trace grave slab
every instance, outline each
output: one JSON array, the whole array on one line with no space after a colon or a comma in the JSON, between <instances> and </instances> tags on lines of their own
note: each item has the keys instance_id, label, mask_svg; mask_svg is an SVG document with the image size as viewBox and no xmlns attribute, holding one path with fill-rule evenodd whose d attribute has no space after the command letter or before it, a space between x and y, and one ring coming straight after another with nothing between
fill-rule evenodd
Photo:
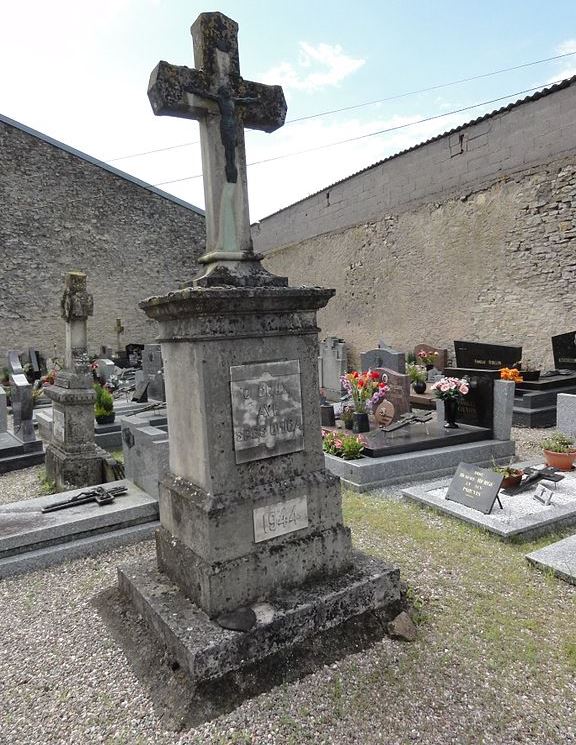
<instances>
[{"instance_id":1,"label":"grave slab","mask_svg":"<svg viewBox=\"0 0 576 745\"><path fill-rule=\"evenodd\" d=\"M405 498L482 528L507 541L516 540L527 540L568 525L576 524L576 472L571 472L553 488L554 494L551 505L545 505L533 498L537 487L523 493L512 496L500 491L499 495L503 509L496 504L491 514L487 515L459 503L447 500L446 496L451 479L447 479L411 486L402 492ZM520 463L518 467L537 464ZM552 486L552 482L544 482L546 486ZM470 462L463 457L462 462ZM542 467L541 463L536 467Z\"/></svg>"},{"instance_id":2,"label":"grave slab","mask_svg":"<svg viewBox=\"0 0 576 745\"><path fill-rule=\"evenodd\" d=\"M576 534L530 553L526 555L526 559L535 566L541 569L548 571L570 583L576 585Z\"/></svg>"},{"instance_id":3,"label":"grave slab","mask_svg":"<svg viewBox=\"0 0 576 745\"><path fill-rule=\"evenodd\" d=\"M10 432L0 432L0 473L5 473L43 463L45 456L42 441L38 440L23 442L17 437Z\"/></svg>"},{"instance_id":4,"label":"grave slab","mask_svg":"<svg viewBox=\"0 0 576 745\"><path fill-rule=\"evenodd\" d=\"M515 443L511 441L498 441L491 439L485 439L481 441L439 448L431 448L417 452L403 453L376 458L363 457L357 460L350 461L325 453L325 465L334 475L339 476L343 484L354 491L362 492L388 485L411 481L431 479L453 473L461 461L482 466L490 466L493 460L497 463L508 463L515 452Z\"/></svg>"},{"instance_id":5,"label":"grave slab","mask_svg":"<svg viewBox=\"0 0 576 745\"><path fill-rule=\"evenodd\" d=\"M42 508L67 499L85 490L77 489L0 506L0 578L2 575L2 564L6 559L6 565L13 574L20 564L13 557L26 556L32 552L42 552L31 559L31 564L37 569L42 558L49 560L53 553L68 558L62 547L66 544L99 535L106 535L144 523L158 522L158 502L129 481L114 482L114 486L126 485L129 491L124 495L118 496L112 504L100 506L94 503L84 504L45 514L41 512ZM23 561L22 567L28 566L29 562Z\"/></svg>"},{"instance_id":6,"label":"grave slab","mask_svg":"<svg viewBox=\"0 0 576 745\"><path fill-rule=\"evenodd\" d=\"M132 602L147 624L160 635L167 647L168 653L195 682L214 679L304 640L311 635L335 627L346 620L376 609L389 617L395 615L400 599L399 570L382 561L359 554L353 554L353 568L344 574L279 592L264 603L251 605L258 621L252 630L244 632L226 630L213 621L158 569L153 560L135 566L119 567L119 588Z\"/></svg>"}]
</instances>

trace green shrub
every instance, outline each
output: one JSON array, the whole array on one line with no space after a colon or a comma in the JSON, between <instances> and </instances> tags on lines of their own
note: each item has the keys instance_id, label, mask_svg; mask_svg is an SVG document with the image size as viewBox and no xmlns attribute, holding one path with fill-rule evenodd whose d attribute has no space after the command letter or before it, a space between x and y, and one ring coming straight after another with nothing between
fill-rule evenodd
<instances>
[{"instance_id":1,"label":"green shrub","mask_svg":"<svg viewBox=\"0 0 576 745\"><path fill-rule=\"evenodd\" d=\"M556 432L542 440L541 445L543 449L553 452L564 453L570 452L574 450L574 439L560 432Z\"/></svg>"},{"instance_id":2,"label":"green shrub","mask_svg":"<svg viewBox=\"0 0 576 745\"><path fill-rule=\"evenodd\" d=\"M94 384L93 388L94 388L96 395L96 399L94 408L96 417L103 416L107 416L113 413L114 407L113 397L109 391L99 384Z\"/></svg>"}]
</instances>

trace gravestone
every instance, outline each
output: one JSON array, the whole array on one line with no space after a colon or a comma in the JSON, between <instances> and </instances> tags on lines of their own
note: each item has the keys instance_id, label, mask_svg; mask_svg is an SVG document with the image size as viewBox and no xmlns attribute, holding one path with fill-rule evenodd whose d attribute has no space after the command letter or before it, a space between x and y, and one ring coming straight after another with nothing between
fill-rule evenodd
<instances>
[{"instance_id":1,"label":"gravestone","mask_svg":"<svg viewBox=\"0 0 576 745\"><path fill-rule=\"evenodd\" d=\"M458 413L456 421L466 424L493 429L494 423L494 383L500 380L500 373L496 370L483 370L467 368L445 368L444 376L460 378L468 377L470 381L469 393L465 396L458 399Z\"/></svg>"},{"instance_id":2,"label":"gravestone","mask_svg":"<svg viewBox=\"0 0 576 745\"><path fill-rule=\"evenodd\" d=\"M338 400L342 395L341 377L347 372L347 352L345 344L342 339L335 337L328 337L321 342L320 346L318 364L320 384L320 388L324 391L326 397L331 400Z\"/></svg>"},{"instance_id":3,"label":"gravestone","mask_svg":"<svg viewBox=\"0 0 576 745\"><path fill-rule=\"evenodd\" d=\"M147 344L144 348L142 356L142 370L144 374L144 379L148 384L147 394L150 399L158 401L166 401L162 354L160 344Z\"/></svg>"},{"instance_id":4,"label":"gravestone","mask_svg":"<svg viewBox=\"0 0 576 745\"><path fill-rule=\"evenodd\" d=\"M558 335L552 337L552 343L554 362L555 368L559 370L576 370L576 332L570 332Z\"/></svg>"},{"instance_id":5,"label":"gravestone","mask_svg":"<svg viewBox=\"0 0 576 745\"><path fill-rule=\"evenodd\" d=\"M490 344L478 342L458 341L454 341L455 354L456 358L456 367L472 369L485 369L498 370L504 367L510 368L521 361L522 355L522 347L517 345Z\"/></svg>"},{"instance_id":6,"label":"gravestone","mask_svg":"<svg viewBox=\"0 0 576 745\"><path fill-rule=\"evenodd\" d=\"M105 382L113 375L116 367L113 361L109 359L103 358L99 358L94 363L95 367L95 371L98 378L100 378Z\"/></svg>"},{"instance_id":7,"label":"gravestone","mask_svg":"<svg viewBox=\"0 0 576 745\"><path fill-rule=\"evenodd\" d=\"M423 352L429 354L438 353L432 366L441 374L448 365L448 350L444 348L439 348L423 343L415 346L414 351L415 358L418 363L418 353Z\"/></svg>"},{"instance_id":8,"label":"gravestone","mask_svg":"<svg viewBox=\"0 0 576 745\"><path fill-rule=\"evenodd\" d=\"M125 350L127 359L130 366L136 368L141 368L142 364L142 357L145 345L141 344L134 343L126 345Z\"/></svg>"},{"instance_id":9,"label":"gravestone","mask_svg":"<svg viewBox=\"0 0 576 745\"><path fill-rule=\"evenodd\" d=\"M382 340L380 340L378 346L378 350L381 355L382 364L381 366L402 374L406 372L405 354L389 346Z\"/></svg>"},{"instance_id":10,"label":"gravestone","mask_svg":"<svg viewBox=\"0 0 576 745\"><path fill-rule=\"evenodd\" d=\"M87 319L93 312L93 297L87 292L86 274L79 272L70 272L65 275L65 285L61 303L61 315L65 322L66 334L66 347L64 368L57 373L54 385L45 387L45 394L53 403L52 432L46 451L46 473L48 479L55 482L58 490L103 483L102 457L98 454L95 443L94 418L95 393L92 386L91 366L87 351Z\"/></svg>"},{"instance_id":11,"label":"gravestone","mask_svg":"<svg viewBox=\"0 0 576 745\"><path fill-rule=\"evenodd\" d=\"M388 368L377 368L376 371L385 376L385 380L389 386L390 389L386 397L394 406L394 413L392 421L397 421L402 415L407 413L411 410L410 403L410 380L408 375L398 373Z\"/></svg>"},{"instance_id":12,"label":"gravestone","mask_svg":"<svg viewBox=\"0 0 576 745\"><path fill-rule=\"evenodd\" d=\"M31 347L28 351L28 356L30 361L31 369L31 376L34 381L39 380L42 376L42 372L41 361L40 356L38 352Z\"/></svg>"},{"instance_id":13,"label":"gravestone","mask_svg":"<svg viewBox=\"0 0 576 745\"><path fill-rule=\"evenodd\" d=\"M190 287L141 302L148 317L158 322L166 377L166 401L170 436L169 468L160 485L160 528L157 534L157 561L119 569L119 586L194 681L219 677L353 617L377 609L384 617L399 598L398 572L379 560L352 557L350 533L343 523L339 480L326 473L321 445L318 373L317 313L335 293L326 288L289 288L285 279L269 275L253 252L249 225L243 126L272 131L283 124L286 109L282 88L244 81L240 76L236 24L221 13L203 13L192 27L197 70L160 63L152 75L149 95L155 112L200 119L206 204L207 252L200 260L205 267ZM240 618L248 622L240 632L229 632ZM266 600L266 617L257 616Z\"/></svg>"},{"instance_id":14,"label":"gravestone","mask_svg":"<svg viewBox=\"0 0 576 745\"><path fill-rule=\"evenodd\" d=\"M36 439L33 422L33 410L32 385L25 376L17 351L11 351L8 355L8 364L10 379L13 420L13 430L16 437L23 442L34 442Z\"/></svg>"}]
</instances>

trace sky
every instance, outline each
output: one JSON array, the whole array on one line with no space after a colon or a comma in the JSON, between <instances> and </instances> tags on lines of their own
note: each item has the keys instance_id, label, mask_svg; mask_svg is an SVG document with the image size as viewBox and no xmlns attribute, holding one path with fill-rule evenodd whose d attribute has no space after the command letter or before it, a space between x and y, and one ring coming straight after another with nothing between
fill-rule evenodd
<instances>
[{"instance_id":1,"label":"sky","mask_svg":"<svg viewBox=\"0 0 576 745\"><path fill-rule=\"evenodd\" d=\"M190 27L200 12L219 10L238 22L241 72L246 79L283 86L288 105L287 124L273 133L246 131L250 217L256 221L378 161L525 96L535 89L576 74L576 2L572 0L486 0L457 4L433 0L357 0L353 2L314 0L222 0L216 8L190 0L0 0L0 113L203 208L204 200L198 126L196 122L153 114L146 94L150 73L159 60L194 67ZM569 55L538 64L528 64L560 55ZM495 71L524 66L492 75Z\"/></svg>"}]
</instances>

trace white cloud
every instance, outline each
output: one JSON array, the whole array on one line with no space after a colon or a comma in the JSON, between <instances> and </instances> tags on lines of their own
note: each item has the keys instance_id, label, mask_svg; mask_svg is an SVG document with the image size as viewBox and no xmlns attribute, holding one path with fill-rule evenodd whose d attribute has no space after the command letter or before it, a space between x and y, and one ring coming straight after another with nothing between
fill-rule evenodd
<instances>
[{"instance_id":1,"label":"white cloud","mask_svg":"<svg viewBox=\"0 0 576 745\"><path fill-rule=\"evenodd\" d=\"M557 71L547 79L544 85L549 85L558 81L572 77L576 74L576 65L574 57L556 61ZM556 46L555 51L557 55L576 53L576 39L568 39L561 42Z\"/></svg>"},{"instance_id":2,"label":"white cloud","mask_svg":"<svg viewBox=\"0 0 576 745\"><path fill-rule=\"evenodd\" d=\"M576 52L576 39L570 39L564 41L557 45L556 50L556 54L560 55L561 54L568 54Z\"/></svg>"},{"instance_id":3,"label":"white cloud","mask_svg":"<svg viewBox=\"0 0 576 745\"><path fill-rule=\"evenodd\" d=\"M341 46L322 43L313 45L303 41L299 43L298 63L296 67L291 62L283 62L263 73L260 77L266 83L282 85L284 88L304 91L311 93L327 87L336 86L347 77L359 69L365 64L365 60L353 58L345 54Z\"/></svg>"}]
</instances>

